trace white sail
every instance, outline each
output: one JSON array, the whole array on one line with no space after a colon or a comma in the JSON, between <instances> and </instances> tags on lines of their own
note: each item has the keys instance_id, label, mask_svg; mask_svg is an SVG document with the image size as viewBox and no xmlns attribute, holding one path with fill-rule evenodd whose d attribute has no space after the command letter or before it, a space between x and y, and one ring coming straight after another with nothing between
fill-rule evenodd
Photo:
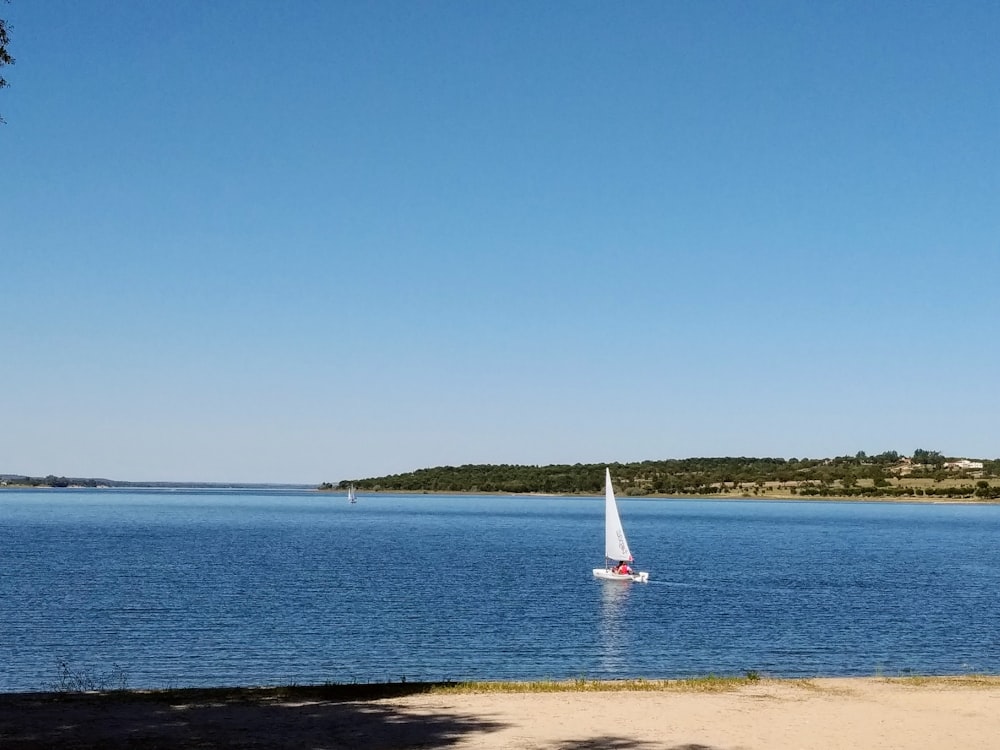
<instances>
[{"instance_id":1,"label":"white sail","mask_svg":"<svg viewBox=\"0 0 1000 750\"><path fill-rule=\"evenodd\" d=\"M633 557L629 549L619 515L610 475L610 470L606 467L606 493L605 526L606 535L605 546L605 558L621 561L632 561Z\"/></svg>"},{"instance_id":2,"label":"white sail","mask_svg":"<svg viewBox=\"0 0 1000 750\"><path fill-rule=\"evenodd\" d=\"M356 503L356 498L355 491L353 483L349 489L348 498L351 503Z\"/></svg>"}]
</instances>

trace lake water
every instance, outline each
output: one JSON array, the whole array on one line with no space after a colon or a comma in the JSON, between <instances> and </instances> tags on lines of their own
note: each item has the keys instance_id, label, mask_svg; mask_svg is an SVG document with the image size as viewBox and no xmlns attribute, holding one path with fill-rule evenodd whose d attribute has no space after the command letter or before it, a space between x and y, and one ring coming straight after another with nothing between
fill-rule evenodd
<instances>
[{"instance_id":1,"label":"lake water","mask_svg":"<svg viewBox=\"0 0 1000 750\"><path fill-rule=\"evenodd\" d=\"M620 499L620 510L639 568L652 574L648 585L597 582L590 569L603 563L603 498L439 496L363 496L352 506L343 497L310 492L71 490L0 491L0 691L38 690L54 684L60 662L97 676L121 665L132 688L405 680L675 677L755 671L772 676L1000 672L1000 506Z\"/></svg>"}]
</instances>

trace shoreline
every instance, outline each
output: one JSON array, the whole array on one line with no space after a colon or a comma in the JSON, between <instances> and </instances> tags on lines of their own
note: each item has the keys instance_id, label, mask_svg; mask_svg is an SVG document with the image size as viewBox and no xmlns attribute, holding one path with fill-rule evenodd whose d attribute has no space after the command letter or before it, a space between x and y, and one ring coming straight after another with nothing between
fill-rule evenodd
<instances>
[{"instance_id":1,"label":"shoreline","mask_svg":"<svg viewBox=\"0 0 1000 750\"><path fill-rule=\"evenodd\" d=\"M833 501L838 502L881 503L991 505L1000 504L1000 499L988 498L981 499L964 497L954 498L931 496L860 496L826 495L822 496L783 494L740 495L732 494L661 494L652 493L644 495L622 495L616 500L655 500L762 501L815 502ZM506 497L577 498L602 499L602 495L587 494L526 492L520 493L497 491L484 492L460 491L388 490L363 490L359 497L429 495L433 496ZM325 490L316 488L315 492L345 498L344 490Z\"/></svg>"},{"instance_id":2,"label":"shoreline","mask_svg":"<svg viewBox=\"0 0 1000 750\"><path fill-rule=\"evenodd\" d=\"M523 683L525 689L499 693L489 688L502 683L480 683L437 690L432 683L265 688L228 688L100 693L0 693L0 746L21 750L59 746L80 750L101 747L195 747L344 748L477 748L481 750L634 748L672 750L855 750L860 747L924 750L993 748L1000 733L1000 676L928 676L788 679L731 679L672 681L635 691L636 681L594 683L568 682L555 691L533 690L547 683Z\"/></svg>"},{"instance_id":3,"label":"shoreline","mask_svg":"<svg viewBox=\"0 0 1000 750\"><path fill-rule=\"evenodd\" d=\"M1000 498L983 498L932 496L803 495L766 492L758 495L721 493L715 494L692 494L680 493L666 494L624 495L618 500L651 500L660 501L683 500L732 501L823 502L952 505L1000 505ZM363 490L361 497L398 496L513 497L564 498L601 498L594 494L486 491ZM125 492L133 490L181 491L220 490L215 487L170 487L148 486L122 487L100 487L96 488L80 486L57 487L36 485L5 485L0 488L0 493L7 491L114 491ZM347 498L343 490L323 489L316 487L293 488L297 491ZM269 489L264 487L235 488L226 488L236 493L244 489L257 490ZM274 488L280 492L291 488Z\"/></svg>"},{"instance_id":4,"label":"shoreline","mask_svg":"<svg viewBox=\"0 0 1000 750\"><path fill-rule=\"evenodd\" d=\"M12 698L27 698L35 700L70 701L78 699L113 700L221 701L330 700L369 701L419 694L454 695L631 692L713 693L732 692L757 685L803 685L823 681L849 682L877 681L888 684L917 687L934 686L957 686L1000 687L1000 673L912 674L887 675L883 674L835 676L817 674L807 677L769 677L751 671L744 674L719 675L712 673L694 677L674 678L560 679L447 681L383 681L300 684L195 686L158 688L140 687L79 689L74 687L37 690L0 691L0 703Z\"/></svg>"}]
</instances>

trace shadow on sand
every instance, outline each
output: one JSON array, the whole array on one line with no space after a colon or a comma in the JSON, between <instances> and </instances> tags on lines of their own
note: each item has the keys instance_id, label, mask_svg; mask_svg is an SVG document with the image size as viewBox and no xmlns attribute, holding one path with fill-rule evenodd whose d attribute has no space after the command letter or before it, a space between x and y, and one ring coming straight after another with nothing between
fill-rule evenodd
<instances>
[{"instance_id":1,"label":"shadow on sand","mask_svg":"<svg viewBox=\"0 0 1000 750\"><path fill-rule=\"evenodd\" d=\"M432 683L274 688L189 689L145 692L0 694L0 748L15 750L58 747L79 750L94 748L303 748L338 750L342 748L449 748L471 734L495 732L506 725L474 716L444 711L415 713L377 700L430 692Z\"/></svg>"},{"instance_id":2,"label":"shadow on sand","mask_svg":"<svg viewBox=\"0 0 1000 750\"><path fill-rule=\"evenodd\" d=\"M427 693L447 683L389 683L385 684L255 688L228 688L80 693L0 693L0 746L5 750L36 750L56 747L71 750L150 750L154 749L259 748L330 750L402 750L408 748L450 748L466 740L505 729L510 725L483 717L440 708L417 710L386 700ZM560 741L545 746L547 750L723 750L698 744L665 745L612 735Z\"/></svg>"}]
</instances>

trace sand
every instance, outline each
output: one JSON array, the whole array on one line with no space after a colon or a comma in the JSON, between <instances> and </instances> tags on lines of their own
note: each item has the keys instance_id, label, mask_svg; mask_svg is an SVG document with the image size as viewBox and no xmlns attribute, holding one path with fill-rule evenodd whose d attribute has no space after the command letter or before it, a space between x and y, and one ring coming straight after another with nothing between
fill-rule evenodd
<instances>
[{"instance_id":1,"label":"sand","mask_svg":"<svg viewBox=\"0 0 1000 750\"><path fill-rule=\"evenodd\" d=\"M595 750L602 748L625 750L864 750L868 748L928 750L995 750L1000 747L1000 678L911 680L855 679L763 680L721 692L591 692L443 694L419 692L372 700L349 700L205 694L135 695L0 695L0 747L9 750L27 748L310 748L314 750L416 748Z\"/></svg>"}]
</instances>

